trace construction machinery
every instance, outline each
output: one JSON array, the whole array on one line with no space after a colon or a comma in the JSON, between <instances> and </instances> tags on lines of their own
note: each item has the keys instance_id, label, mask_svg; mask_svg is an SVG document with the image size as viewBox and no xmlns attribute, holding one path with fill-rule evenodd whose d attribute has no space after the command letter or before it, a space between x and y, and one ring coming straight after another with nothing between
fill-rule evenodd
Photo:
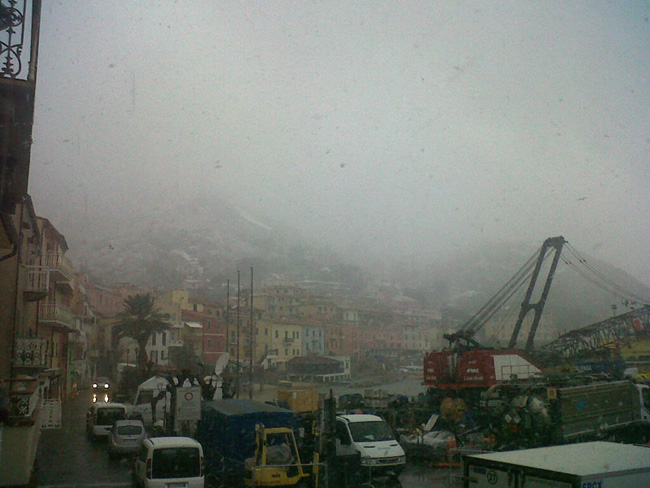
<instances>
[{"instance_id":1,"label":"construction machinery","mask_svg":"<svg viewBox=\"0 0 650 488\"><path fill-rule=\"evenodd\" d=\"M245 485L249 487L265 487L292 486L300 484L303 479L309 476L303 469L294 433L291 428L283 427L266 428L261 423L256 430L256 448L254 457L245 460L245 470L244 477Z\"/></svg>"},{"instance_id":2,"label":"construction machinery","mask_svg":"<svg viewBox=\"0 0 650 488\"><path fill-rule=\"evenodd\" d=\"M433 351L427 354L424 359L424 384L448 392L452 390L468 396L486 389L503 380L528 378L538 376L541 370L528 358L534 347L534 341L537 330L563 246L566 242L563 236L545 239L536 259L534 254L519 270L457 333L444 335L450 344L449 350ZM507 348L503 349L491 349L482 347L474 337L508 299L512 297L525 282L529 276L530 281ZM531 301L544 262L553 253L553 258L548 270L541 295L536 303ZM515 348L525 319L530 312L534 313L523 352Z\"/></svg>"},{"instance_id":3,"label":"construction machinery","mask_svg":"<svg viewBox=\"0 0 650 488\"><path fill-rule=\"evenodd\" d=\"M627 442L647 442L650 438L650 387L628 381L591 381L587 376L556 383L548 381L508 382L496 385L489 389L481 403L481 408L495 443L494 447L501 450L598 440L613 440Z\"/></svg>"}]
</instances>

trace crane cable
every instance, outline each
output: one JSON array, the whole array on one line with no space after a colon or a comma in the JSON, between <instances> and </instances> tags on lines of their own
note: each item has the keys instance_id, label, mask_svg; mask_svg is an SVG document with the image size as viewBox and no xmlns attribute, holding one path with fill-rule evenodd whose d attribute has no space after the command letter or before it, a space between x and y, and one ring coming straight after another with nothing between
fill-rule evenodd
<instances>
[{"instance_id":1,"label":"crane cable","mask_svg":"<svg viewBox=\"0 0 650 488\"><path fill-rule=\"evenodd\" d=\"M522 286L526 279L532 275L532 269L534 268L535 260L541 249L541 246L520 268L513 276L485 305L460 328L460 331L467 331L473 334L482 328L490 317L492 317L498 308L504 303Z\"/></svg>"},{"instance_id":2,"label":"crane cable","mask_svg":"<svg viewBox=\"0 0 650 488\"><path fill-rule=\"evenodd\" d=\"M605 275L590 263L574 248L567 243L568 250L578 259L579 263L583 265L600 280L612 287L612 293L623 298L632 297L645 304L650 304L650 299L642 297L632 292L615 282L610 278ZM618 289L618 293L613 291Z\"/></svg>"}]
</instances>

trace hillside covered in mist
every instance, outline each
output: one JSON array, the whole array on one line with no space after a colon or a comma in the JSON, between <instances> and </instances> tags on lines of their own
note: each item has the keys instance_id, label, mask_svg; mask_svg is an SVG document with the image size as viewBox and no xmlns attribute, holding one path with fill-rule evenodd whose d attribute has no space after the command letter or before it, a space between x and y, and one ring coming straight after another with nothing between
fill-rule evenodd
<instances>
[{"instance_id":1,"label":"hillside covered in mist","mask_svg":"<svg viewBox=\"0 0 650 488\"><path fill-rule=\"evenodd\" d=\"M195 198L180 205L158 203L147 208L141 206L138 211L105 213L89 219L82 216L58 216L70 247L69 253L77 269L89 273L94 281L106 284L126 282L157 289L167 289L190 286L206 297L216 299L224 297L226 279L235 284L237 270L241 270L242 286L248 286L250 267L255 269L255 287L281 282L291 282L312 288L322 293L330 293L352 298L366 295L383 284L394 293L400 293L418 300L427 308L441 308L460 321L474 313L495 294L538 249L541 243L476 244L434 263L372 262L371 257L361 266L312 241L297 230L256 216L216 198L208 200ZM625 311L624 298L604 291L562 261L558 267L549 296L545 313L555 331L561 332L602 320L612 314L612 304L621 313ZM592 262L594 266L622 288L644 297L650 296L650 290L623 271L603 262ZM524 286L522 291L511 300L517 310L525 290ZM543 286L544 274L537 285Z\"/></svg>"}]
</instances>

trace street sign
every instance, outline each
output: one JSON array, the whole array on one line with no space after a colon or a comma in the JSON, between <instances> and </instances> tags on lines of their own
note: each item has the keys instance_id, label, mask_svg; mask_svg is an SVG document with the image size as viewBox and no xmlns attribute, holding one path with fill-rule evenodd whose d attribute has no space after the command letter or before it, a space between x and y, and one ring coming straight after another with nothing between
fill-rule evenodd
<instances>
[{"instance_id":1,"label":"street sign","mask_svg":"<svg viewBox=\"0 0 650 488\"><path fill-rule=\"evenodd\" d=\"M185 421L200 420L201 392L201 388L196 386L191 387L181 387L177 388L176 415L176 421Z\"/></svg>"}]
</instances>

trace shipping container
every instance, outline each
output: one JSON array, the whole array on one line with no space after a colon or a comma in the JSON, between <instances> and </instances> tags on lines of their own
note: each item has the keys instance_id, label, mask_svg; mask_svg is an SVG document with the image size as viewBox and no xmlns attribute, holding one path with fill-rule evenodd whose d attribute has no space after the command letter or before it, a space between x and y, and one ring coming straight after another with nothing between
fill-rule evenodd
<instances>
[{"instance_id":1,"label":"shipping container","mask_svg":"<svg viewBox=\"0 0 650 488\"><path fill-rule=\"evenodd\" d=\"M593 442L484 454L478 454L463 456L462 463L463 488L638 488L650 486L650 448L638 446L599 441Z\"/></svg>"}]
</instances>

